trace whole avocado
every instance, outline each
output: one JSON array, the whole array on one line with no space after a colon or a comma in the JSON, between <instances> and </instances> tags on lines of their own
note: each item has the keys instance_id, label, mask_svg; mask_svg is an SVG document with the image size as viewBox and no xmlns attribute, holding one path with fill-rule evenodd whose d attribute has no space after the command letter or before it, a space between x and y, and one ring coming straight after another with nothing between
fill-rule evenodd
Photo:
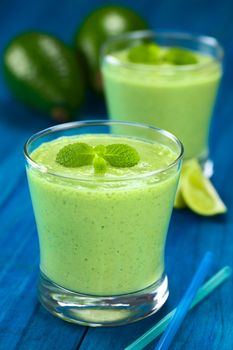
<instances>
[{"instance_id":1,"label":"whole avocado","mask_svg":"<svg viewBox=\"0 0 233 350\"><path fill-rule=\"evenodd\" d=\"M3 58L4 68L4 74L8 84L15 96L28 105L35 107L41 111L48 113L51 117L59 121L69 120L80 105L83 99L84 93L84 81L76 57L75 52L54 36L38 32L29 32L21 35L12 40L5 49Z\"/></svg>"},{"instance_id":2,"label":"whole avocado","mask_svg":"<svg viewBox=\"0 0 233 350\"><path fill-rule=\"evenodd\" d=\"M85 19L75 36L75 45L78 52L82 54L84 65L85 63L87 76L90 86L97 92L102 92L102 87L100 71L100 51L102 46L106 40L113 36L132 31L147 29L148 27L145 21L135 12L127 8L119 6L106 6L98 9L92 13Z\"/></svg>"}]
</instances>

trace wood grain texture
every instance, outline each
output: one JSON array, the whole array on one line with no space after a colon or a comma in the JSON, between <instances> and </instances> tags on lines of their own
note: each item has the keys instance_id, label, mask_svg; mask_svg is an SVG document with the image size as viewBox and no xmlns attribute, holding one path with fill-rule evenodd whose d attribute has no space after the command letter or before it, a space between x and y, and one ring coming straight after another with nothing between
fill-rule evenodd
<instances>
[{"instance_id":1,"label":"wood grain texture","mask_svg":"<svg viewBox=\"0 0 233 350\"><path fill-rule=\"evenodd\" d=\"M233 266L233 188L232 184L233 164L233 26L232 18L233 1L205 0L144 1L122 0L117 3L131 6L147 17L152 27L181 30L187 30L216 36L222 43L225 49L225 72L213 120L210 139L211 153L215 166L214 183L228 207L228 213L224 216L209 219L197 216L189 211L174 211L168 235L166 254L166 262L170 286L170 296L168 302L159 313L147 319L131 325L123 327L96 329L72 325L53 317L39 305L36 295L36 286L39 258L37 234L24 171L22 148L26 138L36 131L54 124L38 112L30 111L12 98L0 73L0 299L0 350L31 350L38 349L49 350L54 349L69 350L73 349L90 350L121 350L149 328L176 305L184 292L201 258L207 249L215 253L215 270L226 264ZM58 4L55 0L37 2L26 0L17 0L7 1L3 0L0 4L0 48L1 52L10 38L20 32L33 28L48 31L71 43L74 30L80 24L82 17L95 7L108 1L96 1L72 0ZM233 348L233 300L232 295L233 283L231 279L191 312L185 320L171 347L172 350L192 350L196 349L219 350L229 350ZM93 98L91 103L86 105L82 112L83 117L102 115L105 111L103 104ZM151 343L146 349L153 349L155 343Z\"/></svg>"}]
</instances>

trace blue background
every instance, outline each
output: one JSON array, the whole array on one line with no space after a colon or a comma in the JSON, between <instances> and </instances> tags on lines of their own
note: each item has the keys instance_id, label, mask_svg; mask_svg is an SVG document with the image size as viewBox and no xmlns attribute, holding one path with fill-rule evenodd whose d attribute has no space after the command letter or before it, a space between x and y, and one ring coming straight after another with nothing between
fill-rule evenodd
<instances>
[{"instance_id":1,"label":"blue background","mask_svg":"<svg viewBox=\"0 0 233 350\"><path fill-rule=\"evenodd\" d=\"M200 217L187 210L174 212L168 235L166 260L171 292L169 300L160 312L148 319L129 326L110 329L94 329L68 324L50 315L39 304L36 297L36 282L38 271L38 245L34 220L24 172L22 149L25 140L34 132L54 123L39 113L28 109L13 98L5 85L2 74L0 74L0 298L0 350L25 349L50 349L86 349L91 350L122 349L149 328L166 313L177 304L206 249L212 250L215 255L214 271L226 264L233 265L233 190L232 182L233 164L232 156L233 146L233 25L232 17L233 9L233 1L174 0L146 1L136 1L118 1L117 4L130 6L142 14L153 28L191 31L197 33L215 36L219 39L225 50L225 72L219 95L211 131L211 154L215 163L215 173L212 180L228 207L228 213L222 217L208 218ZM39 1L19 0L1 0L0 5L0 53L11 38L23 31L34 29L49 32L58 36L70 45L74 33L84 17L93 9L108 2L102 1L85 1L71 0L67 1L43 0ZM233 285L232 279L216 291L205 301L189 314L170 349L217 349L228 350L233 348L233 300L232 295ZM92 98L82 110L82 117L103 115L105 109L102 102ZM147 349L153 349L153 343Z\"/></svg>"}]
</instances>

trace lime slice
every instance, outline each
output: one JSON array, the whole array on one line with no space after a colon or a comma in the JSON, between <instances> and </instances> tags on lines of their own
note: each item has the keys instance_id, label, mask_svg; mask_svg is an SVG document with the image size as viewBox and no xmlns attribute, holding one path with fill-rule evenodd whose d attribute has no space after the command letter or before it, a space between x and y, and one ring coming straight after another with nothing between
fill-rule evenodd
<instances>
[{"instance_id":1,"label":"lime slice","mask_svg":"<svg viewBox=\"0 0 233 350\"><path fill-rule=\"evenodd\" d=\"M186 204L183 197L181 190L181 177L180 180L177 190L175 199L174 204L174 208L178 209L182 209L186 207Z\"/></svg>"},{"instance_id":2,"label":"lime slice","mask_svg":"<svg viewBox=\"0 0 233 350\"><path fill-rule=\"evenodd\" d=\"M192 164L196 164L196 160L192 160L194 159L183 162L182 167L181 173L179 181L176 195L174 203L174 208L178 209L182 209L186 207L188 207L187 206L183 197L182 191L181 189L182 185L182 181L185 176L185 174L187 170Z\"/></svg>"},{"instance_id":3,"label":"lime slice","mask_svg":"<svg viewBox=\"0 0 233 350\"><path fill-rule=\"evenodd\" d=\"M227 209L213 186L209 180L203 175L202 170L197 160L191 160L185 164L185 169L182 177L181 184L181 190L182 196L187 206L192 210L198 214L205 216L210 216L225 213Z\"/></svg>"}]
</instances>

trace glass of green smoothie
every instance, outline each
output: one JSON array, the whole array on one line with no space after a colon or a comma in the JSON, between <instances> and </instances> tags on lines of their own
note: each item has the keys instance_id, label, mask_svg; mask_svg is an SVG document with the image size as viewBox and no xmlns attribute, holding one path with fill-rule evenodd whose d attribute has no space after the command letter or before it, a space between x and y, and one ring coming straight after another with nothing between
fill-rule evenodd
<instances>
[{"instance_id":1,"label":"glass of green smoothie","mask_svg":"<svg viewBox=\"0 0 233 350\"><path fill-rule=\"evenodd\" d=\"M81 324L94 326L127 324L148 316L157 311L164 303L168 296L168 282L164 267L164 247L179 176L183 151L182 143L170 133L151 126L133 123L110 121L85 121L62 124L42 131L32 136L27 142L24 149L27 174L39 238L40 250L40 275L38 292L40 301L45 308L62 319Z\"/></svg>"},{"instance_id":2,"label":"glass of green smoothie","mask_svg":"<svg viewBox=\"0 0 233 350\"><path fill-rule=\"evenodd\" d=\"M217 92L222 73L222 63L223 51L217 40L211 37L193 35L186 33L141 31L115 37L105 44L102 51L102 72L109 114L111 119L145 123L157 126L173 133L183 142L185 150L185 159L198 158L203 164L208 158L208 139L210 123Z\"/></svg>"}]
</instances>

